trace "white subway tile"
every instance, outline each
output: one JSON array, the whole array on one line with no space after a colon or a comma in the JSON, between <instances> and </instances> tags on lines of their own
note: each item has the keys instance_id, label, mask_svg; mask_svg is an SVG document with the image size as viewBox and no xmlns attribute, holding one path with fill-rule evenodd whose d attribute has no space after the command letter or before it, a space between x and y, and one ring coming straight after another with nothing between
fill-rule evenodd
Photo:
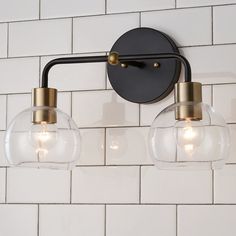
<instances>
[{"instance_id":1,"label":"white subway tile","mask_svg":"<svg viewBox=\"0 0 236 236\"><path fill-rule=\"evenodd\" d=\"M110 83L108 75L106 77L106 88L109 89L113 89L111 83Z\"/></svg>"},{"instance_id":2,"label":"white subway tile","mask_svg":"<svg viewBox=\"0 0 236 236\"><path fill-rule=\"evenodd\" d=\"M22 205L0 205L0 219L1 217L0 226L0 235L5 236L37 236L37 217L38 213L37 206L35 205L24 205L20 204Z\"/></svg>"},{"instance_id":3,"label":"white subway tile","mask_svg":"<svg viewBox=\"0 0 236 236\"><path fill-rule=\"evenodd\" d=\"M0 24L0 42L1 40L0 49L0 57L2 58L7 57L7 48L8 46L7 43L8 45L7 40L7 33L8 29L6 28L8 28L7 24Z\"/></svg>"},{"instance_id":4,"label":"white subway tile","mask_svg":"<svg viewBox=\"0 0 236 236\"><path fill-rule=\"evenodd\" d=\"M221 236L225 235L230 236L236 236L236 226L235 222L236 206L218 206L196 205L194 206L178 206L178 236L214 236Z\"/></svg>"},{"instance_id":5,"label":"white subway tile","mask_svg":"<svg viewBox=\"0 0 236 236\"><path fill-rule=\"evenodd\" d=\"M141 179L141 199L142 203L187 203L185 204L194 203L212 203L212 186L211 171L198 171L200 170L192 171L171 171L159 170L154 166L152 167L142 167Z\"/></svg>"},{"instance_id":6,"label":"white subway tile","mask_svg":"<svg viewBox=\"0 0 236 236\"><path fill-rule=\"evenodd\" d=\"M236 0L177 0L177 7L188 7L203 6L218 5L223 4L227 4L236 3Z\"/></svg>"},{"instance_id":7,"label":"white subway tile","mask_svg":"<svg viewBox=\"0 0 236 236\"><path fill-rule=\"evenodd\" d=\"M235 184L236 172L236 166L232 165L225 165L223 169L215 171L215 179L214 177L215 182L214 189L215 195L214 197L215 203L236 203L236 188Z\"/></svg>"},{"instance_id":8,"label":"white subway tile","mask_svg":"<svg viewBox=\"0 0 236 236\"><path fill-rule=\"evenodd\" d=\"M15 56L13 57L24 56L47 55L52 54L65 54L71 52L71 34L72 26L71 19L60 19L56 20L52 20L34 21L11 23L9 26L9 56Z\"/></svg>"},{"instance_id":9,"label":"white subway tile","mask_svg":"<svg viewBox=\"0 0 236 236\"><path fill-rule=\"evenodd\" d=\"M129 167L81 167L77 168L73 171L72 178L72 202L75 203L137 203L139 195L139 167Z\"/></svg>"},{"instance_id":10,"label":"white subway tile","mask_svg":"<svg viewBox=\"0 0 236 236\"><path fill-rule=\"evenodd\" d=\"M139 26L139 14L135 13L131 14L124 14L100 16L86 17L78 18L74 19L73 30L73 49L75 53L88 52L98 52L109 51L115 42L122 34L131 29L135 28Z\"/></svg>"},{"instance_id":11,"label":"white subway tile","mask_svg":"<svg viewBox=\"0 0 236 236\"><path fill-rule=\"evenodd\" d=\"M6 128L6 107L7 109L6 102L6 96L4 95L0 95L0 130L5 130Z\"/></svg>"},{"instance_id":12,"label":"white subway tile","mask_svg":"<svg viewBox=\"0 0 236 236\"><path fill-rule=\"evenodd\" d=\"M212 86L203 85L202 90L202 99L203 103L208 104L208 105L212 106Z\"/></svg>"},{"instance_id":13,"label":"white subway tile","mask_svg":"<svg viewBox=\"0 0 236 236\"><path fill-rule=\"evenodd\" d=\"M141 17L141 21L142 27L148 27L156 29L165 33L172 37L178 46L203 45L207 44L211 44L211 8L197 8L195 9L183 9L164 11L148 12L142 13ZM188 22L188 24L185 23Z\"/></svg>"},{"instance_id":14,"label":"white subway tile","mask_svg":"<svg viewBox=\"0 0 236 236\"><path fill-rule=\"evenodd\" d=\"M105 12L105 5L104 0L96 0L90 1L76 0L63 0L59 1L55 0L47 1L49 0L41 0L41 17L44 18L56 18L61 17L80 16L93 15L100 14L104 14Z\"/></svg>"},{"instance_id":15,"label":"white subway tile","mask_svg":"<svg viewBox=\"0 0 236 236\"><path fill-rule=\"evenodd\" d=\"M107 9L108 13L128 12L139 11L153 10L162 9L175 8L175 1L173 0L151 0L147 1L143 0L129 0L131 1L121 0L118 1L114 0L108 0L107 3Z\"/></svg>"},{"instance_id":16,"label":"white subway tile","mask_svg":"<svg viewBox=\"0 0 236 236\"><path fill-rule=\"evenodd\" d=\"M0 93L18 93L31 92L32 87L38 87L39 81L39 59L37 58L16 58L14 59L2 59L0 60L0 64L1 78L3 79L0 88Z\"/></svg>"},{"instance_id":17,"label":"white subway tile","mask_svg":"<svg viewBox=\"0 0 236 236\"><path fill-rule=\"evenodd\" d=\"M234 56L236 52L236 45L219 45L217 46L193 47L183 49L184 54L191 64L193 76L193 81L197 81L206 84L229 83L236 83L236 69L234 61Z\"/></svg>"},{"instance_id":18,"label":"white subway tile","mask_svg":"<svg viewBox=\"0 0 236 236\"><path fill-rule=\"evenodd\" d=\"M12 21L27 20L38 19L39 17L39 4L38 0L20 0L22 1L14 0L10 0L4 1L6 0L1 0L0 3L0 21L4 21L4 22L8 21Z\"/></svg>"},{"instance_id":19,"label":"white subway tile","mask_svg":"<svg viewBox=\"0 0 236 236\"><path fill-rule=\"evenodd\" d=\"M31 94L15 94L11 95L8 95L7 104L7 120L8 126L10 123L16 116L17 115L24 110L30 108L31 106Z\"/></svg>"},{"instance_id":20,"label":"white subway tile","mask_svg":"<svg viewBox=\"0 0 236 236\"><path fill-rule=\"evenodd\" d=\"M235 43L236 41L236 31L231 29L234 28L236 20L236 5L231 5L229 6L214 7L213 14L213 23L214 21L213 28L213 36L214 42L215 44L226 43Z\"/></svg>"},{"instance_id":21,"label":"white subway tile","mask_svg":"<svg viewBox=\"0 0 236 236\"><path fill-rule=\"evenodd\" d=\"M4 203L5 201L5 187L6 177L5 179L6 173L6 169L4 168L0 168L0 203Z\"/></svg>"},{"instance_id":22,"label":"white subway tile","mask_svg":"<svg viewBox=\"0 0 236 236\"><path fill-rule=\"evenodd\" d=\"M7 184L7 202L10 203L69 203L70 199L70 172L67 171L51 170L29 169L15 168L9 168L7 174L8 179Z\"/></svg>"},{"instance_id":23,"label":"white subway tile","mask_svg":"<svg viewBox=\"0 0 236 236\"><path fill-rule=\"evenodd\" d=\"M107 206L107 218L106 222L107 226L107 236L129 236L133 235L138 236L145 236L143 235L154 236L158 235L165 236L176 236L176 207L174 206L140 205L126 206Z\"/></svg>"},{"instance_id":24,"label":"white subway tile","mask_svg":"<svg viewBox=\"0 0 236 236\"><path fill-rule=\"evenodd\" d=\"M61 110L66 113L70 116L71 114L71 93L69 92L59 92L58 95L57 107Z\"/></svg>"},{"instance_id":25,"label":"white subway tile","mask_svg":"<svg viewBox=\"0 0 236 236\"><path fill-rule=\"evenodd\" d=\"M81 136L81 141L82 139L81 146L81 150L79 162L78 164L81 165L104 165L104 150L105 134L104 129L82 129L80 130Z\"/></svg>"},{"instance_id":26,"label":"white subway tile","mask_svg":"<svg viewBox=\"0 0 236 236\"><path fill-rule=\"evenodd\" d=\"M111 128L107 129L106 136L106 164L111 165L120 165L127 164L129 165L152 164L152 161L149 155L148 150L148 134L149 128L144 128L138 127L140 128Z\"/></svg>"},{"instance_id":27,"label":"white subway tile","mask_svg":"<svg viewBox=\"0 0 236 236\"><path fill-rule=\"evenodd\" d=\"M168 106L174 103L174 99L173 92L172 93L162 100L158 102L151 104L141 104L140 109L140 119L141 125L151 125L157 115Z\"/></svg>"},{"instance_id":28,"label":"white subway tile","mask_svg":"<svg viewBox=\"0 0 236 236\"><path fill-rule=\"evenodd\" d=\"M229 156L227 160L226 159L227 163L236 163L236 124L231 124L229 125L228 125L230 133L230 147Z\"/></svg>"},{"instance_id":29,"label":"white subway tile","mask_svg":"<svg viewBox=\"0 0 236 236\"><path fill-rule=\"evenodd\" d=\"M65 65L61 64L52 68L49 74L49 87L55 87L59 90L65 91L82 90L105 89L106 69L106 63L83 63L81 64L67 64ZM65 57L63 56L58 56L56 57L42 57L41 61L41 65L42 71L47 62L53 59L60 57ZM75 55L67 55L67 57L71 57L78 56L76 57L93 56L102 55L100 54L92 54L87 55L81 54Z\"/></svg>"},{"instance_id":30,"label":"white subway tile","mask_svg":"<svg viewBox=\"0 0 236 236\"><path fill-rule=\"evenodd\" d=\"M76 236L80 235L87 236L104 236L104 222L105 216L104 212L105 212L104 206L100 206L92 205L91 206L85 205L42 205L40 208L40 213L39 218L40 226L39 230L40 232L40 236L66 236L64 235Z\"/></svg>"},{"instance_id":31,"label":"white subway tile","mask_svg":"<svg viewBox=\"0 0 236 236\"><path fill-rule=\"evenodd\" d=\"M8 165L5 155L4 145L5 131L0 131L0 166L8 166Z\"/></svg>"},{"instance_id":32,"label":"white subway tile","mask_svg":"<svg viewBox=\"0 0 236 236\"><path fill-rule=\"evenodd\" d=\"M133 126L138 125L139 121L139 108L138 104L131 103L126 101L120 97L113 91L92 91L88 92L76 92L72 94L72 110L73 118L77 123L78 127L102 127L125 126Z\"/></svg>"},{"instance_id":33,"label":"white subway tile","mask_svg":"<svg viewBox=\"0 0 236 236\"><path fill-rule=\"evenodd\" d=\"M236 87L236 84L233 84L229 85L217 85L213 86L213 104L216 111L218 112L225 118L226 122L236 122L236 109L235 111L236 103L236 95L235 91ZM221 96L224 95L226 96Z\"/></svg>"}]
</instances>

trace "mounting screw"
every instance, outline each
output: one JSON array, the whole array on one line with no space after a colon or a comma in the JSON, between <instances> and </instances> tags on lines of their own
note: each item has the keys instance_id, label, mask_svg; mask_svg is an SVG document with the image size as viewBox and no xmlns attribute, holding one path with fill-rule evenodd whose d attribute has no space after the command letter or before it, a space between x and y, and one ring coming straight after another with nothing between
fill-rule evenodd
<instances>
[{"instance_id":1,"label":"mounting screw","mask_svg":"<svg viewBox=\"0 0 236 236\"><path fill-rule=\"evenodd\" d=\"M123 68L127 68L128 66L129 65L125 63L121 63L121 67Z\"/></svg>"},{"instance_id":2,"label":"mounting screw","mask_svg":"<svg viewBox=\"0 0 236 236\"><path fill-rule=\"evenodd\" d=\"M108 63L111 65L118 65L119 63L119 54L115 52L111 52L108 56Z\"/></svg>"},{"instance_id":3,"label":"mounting screw","mask_svg":"<svg viewBox=\"0 0 236 236\"><path fill-rule=\"evenodd\" d=\"M160 67L160 63L156 62L153 64L154 69L155 68L159 68Z\"/></svg>"}]
</instances>

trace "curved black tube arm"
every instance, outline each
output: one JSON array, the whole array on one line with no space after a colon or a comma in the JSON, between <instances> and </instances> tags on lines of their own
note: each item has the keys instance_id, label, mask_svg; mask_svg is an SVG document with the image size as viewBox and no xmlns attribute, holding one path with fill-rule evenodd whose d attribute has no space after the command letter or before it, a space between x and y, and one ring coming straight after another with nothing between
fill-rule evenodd
<instances>
[{"instance_id":1,"label":"curved black tube arm","mask_svg":"<svg viewBox=\"0 0 236 236\"><path fill-rule=\"evenodd\" d=\"M175 53L163 53L159 54L151 54L131 55L120 55L119 58L119 62L125 63L126 62L135 62L135 60L139 60L158 59L176 59L180 61L181 61L184 66L185 70L185 82L191 82L191 67L187 59L183 56L179 54ZM55 65L64 64L85 63L106 62L108 61L108 56L90 56L86 57L71 57L59 58L52 60L45 65L42 75L42 83L41 87L46 88L48 87L48 75L51 68Z\"/></svg>"}]
</instances>

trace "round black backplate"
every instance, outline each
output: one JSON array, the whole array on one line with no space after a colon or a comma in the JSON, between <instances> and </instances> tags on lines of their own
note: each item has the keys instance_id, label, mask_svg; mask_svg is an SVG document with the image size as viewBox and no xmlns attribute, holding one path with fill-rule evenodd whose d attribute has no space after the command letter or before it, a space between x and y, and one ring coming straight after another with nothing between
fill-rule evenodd
<instances>
[{"instance_id":1,"label":"round black backplate","mask_svg":"<svg viewBox=\"0 0 236 236\"><path fill-rule=\"evenodd\" d=\"M159 101L168 95L174 89L174 84L178 81L181 68L180 62L173 59L158 59L154 60L147 60L141 61L146 65L142 68L138 67L130 66L126 68L121 67L121 65L113 65L107 64L107 68L109 80L113 88L120 96L129 101L137 103L150 103ZM111 52L117 52L121 55L157 54L162 53L179 53L178 48L169 36L159 31L149 28L136 28L125 33L116 41L111 50ZM161 67L154 67L154 63L159 63Z\"/></svg>"}]
</instances>

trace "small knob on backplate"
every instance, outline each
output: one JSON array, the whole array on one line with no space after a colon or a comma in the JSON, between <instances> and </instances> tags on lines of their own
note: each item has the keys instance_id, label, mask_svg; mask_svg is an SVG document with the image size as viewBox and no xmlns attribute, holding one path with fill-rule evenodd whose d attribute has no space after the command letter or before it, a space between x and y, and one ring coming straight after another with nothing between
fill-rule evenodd
<instances>
[{"instance_id":1,"label":"small knob on backplate","mask_svg":"<svg viewBox=\"0 0 236 236\"><path fill-rule=\"evenodd\" d=\"M155 68L159 68L160 67L160 63L156 62L153 64L154 69Z\"/></svg>"},{"instance_id":2,"label":"small knob on backplate","mask_svg":"<svg viewBox=\"0 0 236 236\"><path fill-rule=\"evenodd\" d=\"M108 63L111 65L115 65L119 64L119 54L115 52L111 52L108 57Z\"/></svg>"}]
</instances>

